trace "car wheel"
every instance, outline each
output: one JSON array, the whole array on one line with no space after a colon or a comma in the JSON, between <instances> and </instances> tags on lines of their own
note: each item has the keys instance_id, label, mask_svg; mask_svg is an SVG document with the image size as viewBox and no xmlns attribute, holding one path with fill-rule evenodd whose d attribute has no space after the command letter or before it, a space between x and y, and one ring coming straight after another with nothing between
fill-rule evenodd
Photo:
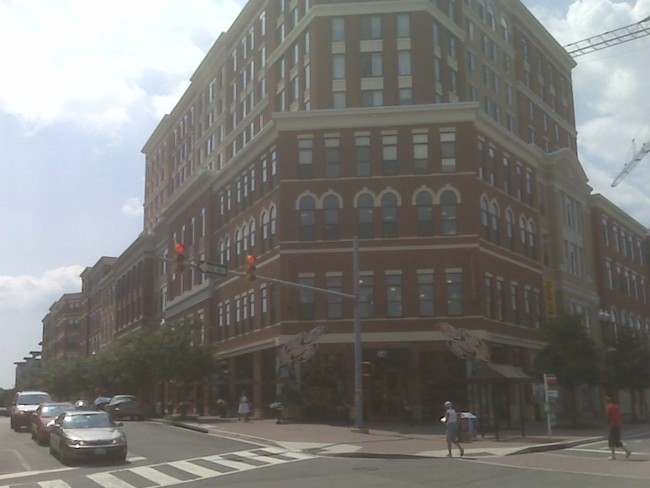
<instances>
[{"instance_id":1,"label":"car wheel","mask_svg":"<svg viewBox=\"0 0 650 488\"><path fill-rule=\"evenodd\" d=\"M31 439L36 441L37 437L33 428L30 429L31 433Z\"/></svg>"},{"instance_id":2,"label":"car wheel","mask_svg":"<svg viewBox=\"0 0 650 488\"><path fill-rule=\"evenodd\" d=\"M45 445L45 438L44 434L40 431L36 434L36 438L37 444L41 445Z\"/></svg>"},{"instance_id":3,"label":"car wheel","mask_svg":"<svg viewBox=\"0 0 650 488\"><path fill-rule=\"evenodd\" d=\"M12 428L15 432L19 432L20 430L20 425L15 422L12 424Z\"/></svg>"},{"instance_id":4,"label":"car wheel","mask_svg":"<svg viewBox=\"0 0 650 488\"><path fill-rule=\"evenodd\" d=\"M50 443L49 447L49 451L50 455L55 456L55 451Z\"/></svg>"},{"instance_id":5,"label":"car wheel","mask_svg":"<svg viewBox=\"0 0 650 488\"><path fill-rule=\"evenodd\" d=\"M67 465L71 462L68 455L66 454L65 447L61 446L60 445L59 454L59 459L62 464Z\"/></svg>"}]
</instances>

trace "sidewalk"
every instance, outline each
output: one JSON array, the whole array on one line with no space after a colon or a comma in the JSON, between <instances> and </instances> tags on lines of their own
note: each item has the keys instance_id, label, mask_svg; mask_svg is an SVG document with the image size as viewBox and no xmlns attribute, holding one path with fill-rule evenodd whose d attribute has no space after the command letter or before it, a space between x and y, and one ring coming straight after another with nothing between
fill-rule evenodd
<instances>
[{"instance_id":1,"label":"sidewalk","mask_svg":"<svg viewBox=\"0 0 650 488\"><path fill-rule=\"evenodd\" d=\"M367 433L358 432L350 426L312 423L289 422L278 425L274 419L251 420L247 422L238 422L236 418L200 417L192 420L176 421L164 421L180 427L236 438L241 440L282 447L286 449L320 455L355 457L418 457L441 458L447 455L444 427L438 425L420 424L369 424ZM497 441L493 433L462 444L467 458L502 456L561 449L604 440L607 428L602 426L580 428L556 427L552 429L552 437L548 436L546 424L542 422L526 424L526 437L521 437L521 430L502 430ZM649 424L632 424L624 427L623 437L650 430ZM458 451L454 446L453 455L458 457Z\"/></svg>"}]
</instances>

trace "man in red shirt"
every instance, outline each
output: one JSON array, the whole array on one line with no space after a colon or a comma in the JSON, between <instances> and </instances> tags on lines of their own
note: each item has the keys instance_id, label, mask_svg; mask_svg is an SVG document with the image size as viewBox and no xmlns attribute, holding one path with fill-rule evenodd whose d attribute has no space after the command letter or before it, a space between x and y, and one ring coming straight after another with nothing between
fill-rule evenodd
<instances>
[{"instance_id":1,"label":"man in red shirt","mask_svg":"<svg viewBox=\"0 0 650 488\"><path fill-rule=\"evenodd\" d=\"M610 427L608 440L608 444L611 451L611 455L610 460L615 460L616 456L615 451L618 446L626 452L625 457L629 458L631 454L631 451L625 447L621 441L621 416L619 406L613 402L610 397L605 397L607 419Z\"/></svg>"}]
</instances>

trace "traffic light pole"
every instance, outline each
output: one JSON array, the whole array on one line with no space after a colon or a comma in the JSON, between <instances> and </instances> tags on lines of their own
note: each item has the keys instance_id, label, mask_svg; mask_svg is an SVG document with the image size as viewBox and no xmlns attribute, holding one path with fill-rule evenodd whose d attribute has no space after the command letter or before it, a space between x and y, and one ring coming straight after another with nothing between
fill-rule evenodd
<instances>
[{"instance_id":1,"label":"traffic light pole","mask_svg":"<svg viewBox=\"0 0 650 488\"><path fill-rule=\"evenodd\" d=\"M354 301L353 319L354 323L354 415L354 431L367 434L368 430L364 425L362 361L362 344L360 318L359 273L359 248L358 237L355 236L353 242L353 294L296 283L261 275L255 273L255 279L288 287L306 290L336 296ZM207 267L200 268L203 273L224 276L222 272L218 273L211 271L211 267L220 266L212 263L203 262ZM249 276L246 272L227 270L228 273L237 276Z\"/></svg>"}]
</instances>

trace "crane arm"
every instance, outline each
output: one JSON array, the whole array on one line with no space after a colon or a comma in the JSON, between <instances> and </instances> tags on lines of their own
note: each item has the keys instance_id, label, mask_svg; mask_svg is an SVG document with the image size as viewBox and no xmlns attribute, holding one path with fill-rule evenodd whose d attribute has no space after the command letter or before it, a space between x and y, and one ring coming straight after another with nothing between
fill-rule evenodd
<instances>
[{"instance_id":1,"label":"crane arm","mask_svg":"<svg viewBox=\"0 0 650 488\"><path fill-rule=\"evenodd\" d=\"M642 147L639 151L635 153L633 157L623 168L611 184L611 187L616 187L638 164L650 151L650 140L649 142L644 143Z\"/></svg>"},{"instance_id":2,"label":"crane arm","mask_svg":"<svg viewBox=\"0 0 650 488\"><path fill-rule=\"evenodd\" d=\"M636 23L610 31L570 44L564 46L567 53L574 57L579 56L610 47L615 46L645 36L650 35L650 15L644 19Z\"/></svg>"}]
</instances>

